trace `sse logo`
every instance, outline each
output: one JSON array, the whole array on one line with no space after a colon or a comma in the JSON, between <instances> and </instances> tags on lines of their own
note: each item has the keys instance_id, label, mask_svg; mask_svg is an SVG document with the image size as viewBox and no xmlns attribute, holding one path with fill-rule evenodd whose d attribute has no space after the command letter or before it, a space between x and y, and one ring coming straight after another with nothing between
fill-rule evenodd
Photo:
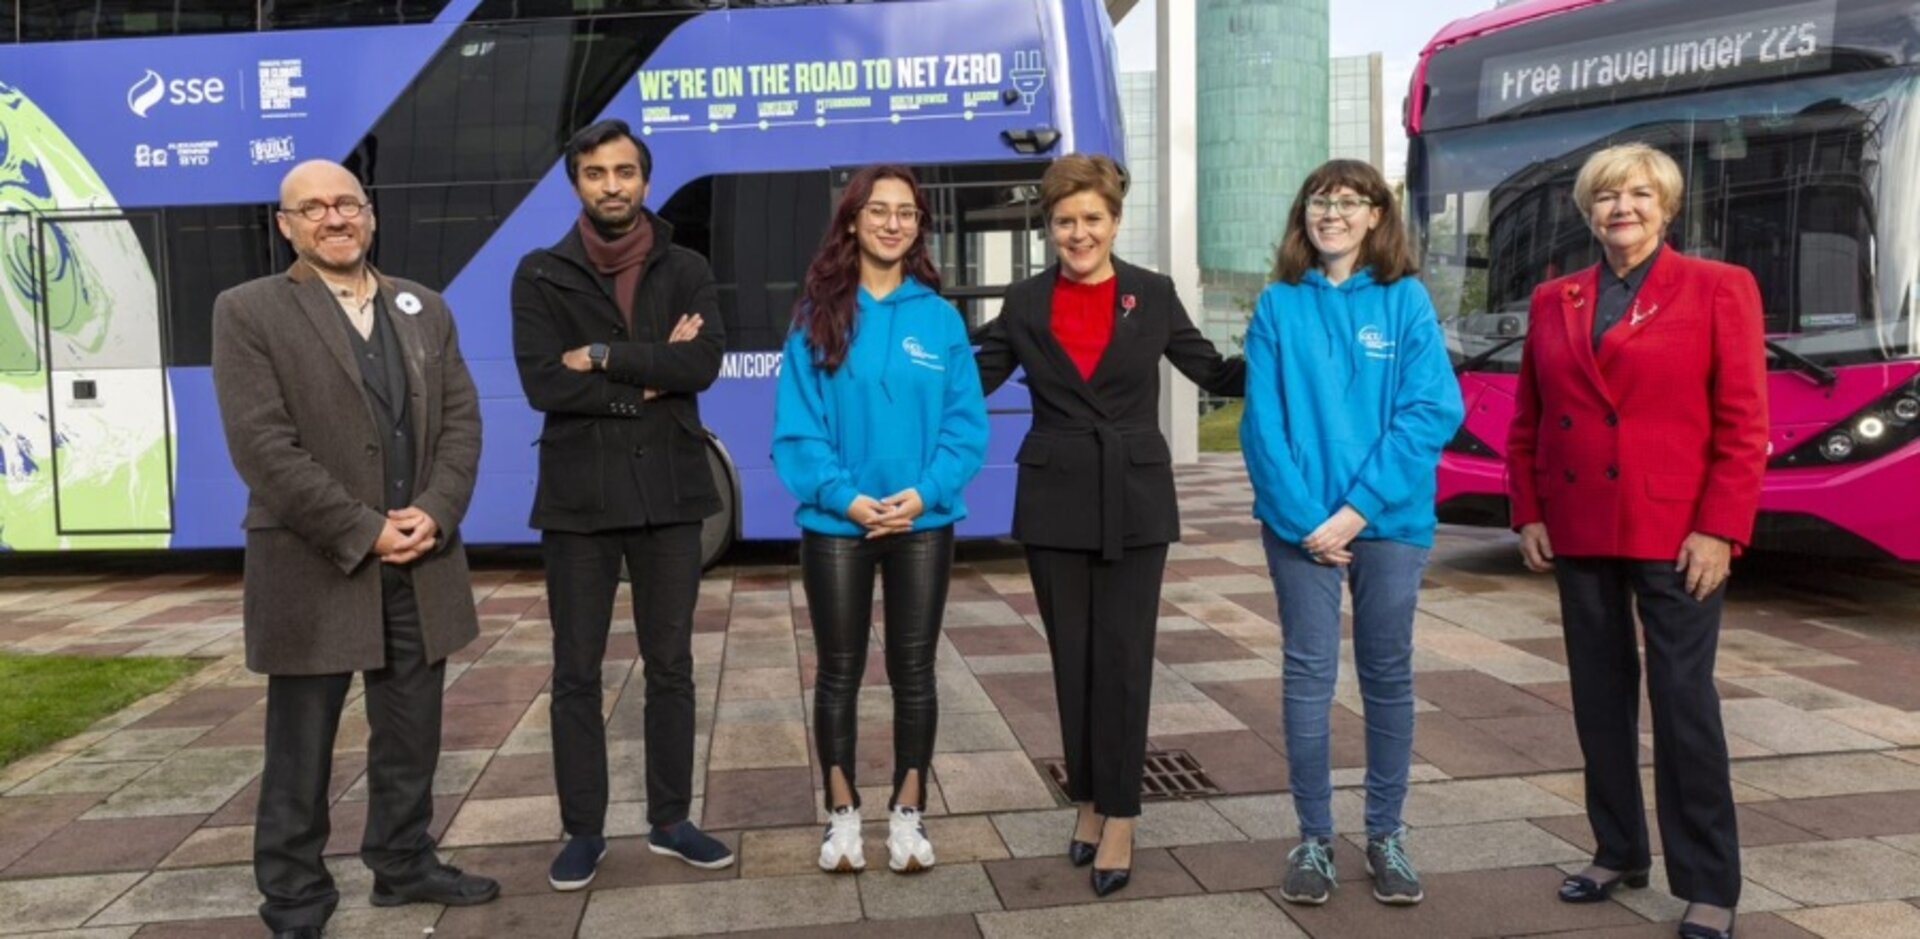
<instances>
[{"instance_id":1,"label":"sse logo","mask_svg":"<svg viewBox=\"0 0 1920 939\"><path fill-rule=\"evenodd\" d=\"M166 80L156 71L148 69L143 77L132 85L127 94L127 101L130 111L144 119L150 110L163 101L175 105L221 104L226 100L226 85L220 77L212 77Z\"/></svg>"}]
</instances>

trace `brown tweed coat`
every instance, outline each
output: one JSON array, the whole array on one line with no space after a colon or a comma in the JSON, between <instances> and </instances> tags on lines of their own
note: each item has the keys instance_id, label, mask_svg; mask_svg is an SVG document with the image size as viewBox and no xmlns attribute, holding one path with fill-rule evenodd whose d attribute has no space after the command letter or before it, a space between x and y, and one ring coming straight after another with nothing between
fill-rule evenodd
<instances>
[{"instance_id":1,"label":"brown tweed coat","mask_svg":"<svg viewBox=\"0 0 1920 939\"><path fill-rule=\"evenodd\" d=\"M302 262L289 270L228 289L214 306L213 378L231 457L250 494L245 518L244 628L247 665L256 672L283 675L329 674L382 668L384 662L381 563L371 552L384 523L382 435L379 431L352 354L345 318L318 275ZM405 352L416 453L415 505L435 520L440 532L434 550L411 565L428 662L441 660L475 638L478 625L465 552L457 533L473 492L481 446L481 425L475 388L459 350L453 319L441 296L417 284L376 274L383 303Z\"/></svg>"}]
</instances>

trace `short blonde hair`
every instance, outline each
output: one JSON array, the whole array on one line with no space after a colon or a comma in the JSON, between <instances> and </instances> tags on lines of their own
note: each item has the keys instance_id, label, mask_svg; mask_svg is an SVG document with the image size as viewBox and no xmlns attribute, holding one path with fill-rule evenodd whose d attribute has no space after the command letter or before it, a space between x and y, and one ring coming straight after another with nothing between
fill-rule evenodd
<instances>
[{"instance_id":1,"label":"short blonde hair","mask_svg":"<svg viewBox=\"0 0 1920 939\"><path fill-rule=\"evenodd\" d=\"M1111 215L1120 216L1127 185L1125 172L1114 160L1102 155L1071 154L1057 159L1045 171L1041 184L1041 197L1044 216L1050 220L1054 207L1066 199L1084 192L1094 192L1104 201Z\"/></svg>"},{"instance_id":2,"label":"short blonde hair","mask_svg":"<svg viewBox=\"0 0 1920 939\"><path fill-rule=\"evenodd\" d=\"M1582 167L1575 181L1573 196L1582 213L1590 213L1596 192L1619 187L1638 175L1643 175L1657 192L1663 213L1670 219L1680 213L1684 191L1684 180L1678 164L1666 153L1642 143L1630 143L1610 147L1593 154Z\"/></svg>"}]
</instances>

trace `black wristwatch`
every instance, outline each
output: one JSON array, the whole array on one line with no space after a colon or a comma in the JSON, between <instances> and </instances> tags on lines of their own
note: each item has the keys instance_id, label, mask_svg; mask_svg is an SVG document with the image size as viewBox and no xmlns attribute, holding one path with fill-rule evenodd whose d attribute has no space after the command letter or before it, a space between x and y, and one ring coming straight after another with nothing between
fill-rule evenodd
<instances>
[{"instance_id":1,"label":"black wristwatch","mask_svg":"<svg viewBox=\"0 0 1920 939\"><path fill-rule=\"evenodd\" d=\"M605 371L610 353L610 346L605 343L591 343L588 348L588 355L594 370Z\"/></svg>"}]
</instances>

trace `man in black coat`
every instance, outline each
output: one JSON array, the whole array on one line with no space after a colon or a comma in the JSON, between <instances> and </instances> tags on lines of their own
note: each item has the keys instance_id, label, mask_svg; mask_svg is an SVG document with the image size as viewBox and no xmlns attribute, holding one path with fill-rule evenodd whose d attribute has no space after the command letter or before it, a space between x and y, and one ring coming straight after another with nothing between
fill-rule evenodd
<instances>
[{"instance_id":1,"label":"man in black coat","mask_svg":"<svg viewBox=\"0 0 1920 939\"><path fill-rule=\"evenodd\" d=\"M714 280L705 258L672 242L672 227L645 208L652 155L623 121L609 120L582 129L569 143L565 160L584 214L556 245L524 256L513 279L514 346L521 381L531 406L545 414L531 526L541 529L554 642L551 718L556 781L568 843L553 863L549 881L557 890L578 890L590 883L605 852L604 823L609 796L601 669L623 558L631 575L636 626L646 690L644 722L649 849L710 870L729 866L733 853L688 820L692 791L695 710L691 633L701 571L700 522L722 508L708 465L696 395L716 380L725 347Z\"/></svg>"}]
</instances>

